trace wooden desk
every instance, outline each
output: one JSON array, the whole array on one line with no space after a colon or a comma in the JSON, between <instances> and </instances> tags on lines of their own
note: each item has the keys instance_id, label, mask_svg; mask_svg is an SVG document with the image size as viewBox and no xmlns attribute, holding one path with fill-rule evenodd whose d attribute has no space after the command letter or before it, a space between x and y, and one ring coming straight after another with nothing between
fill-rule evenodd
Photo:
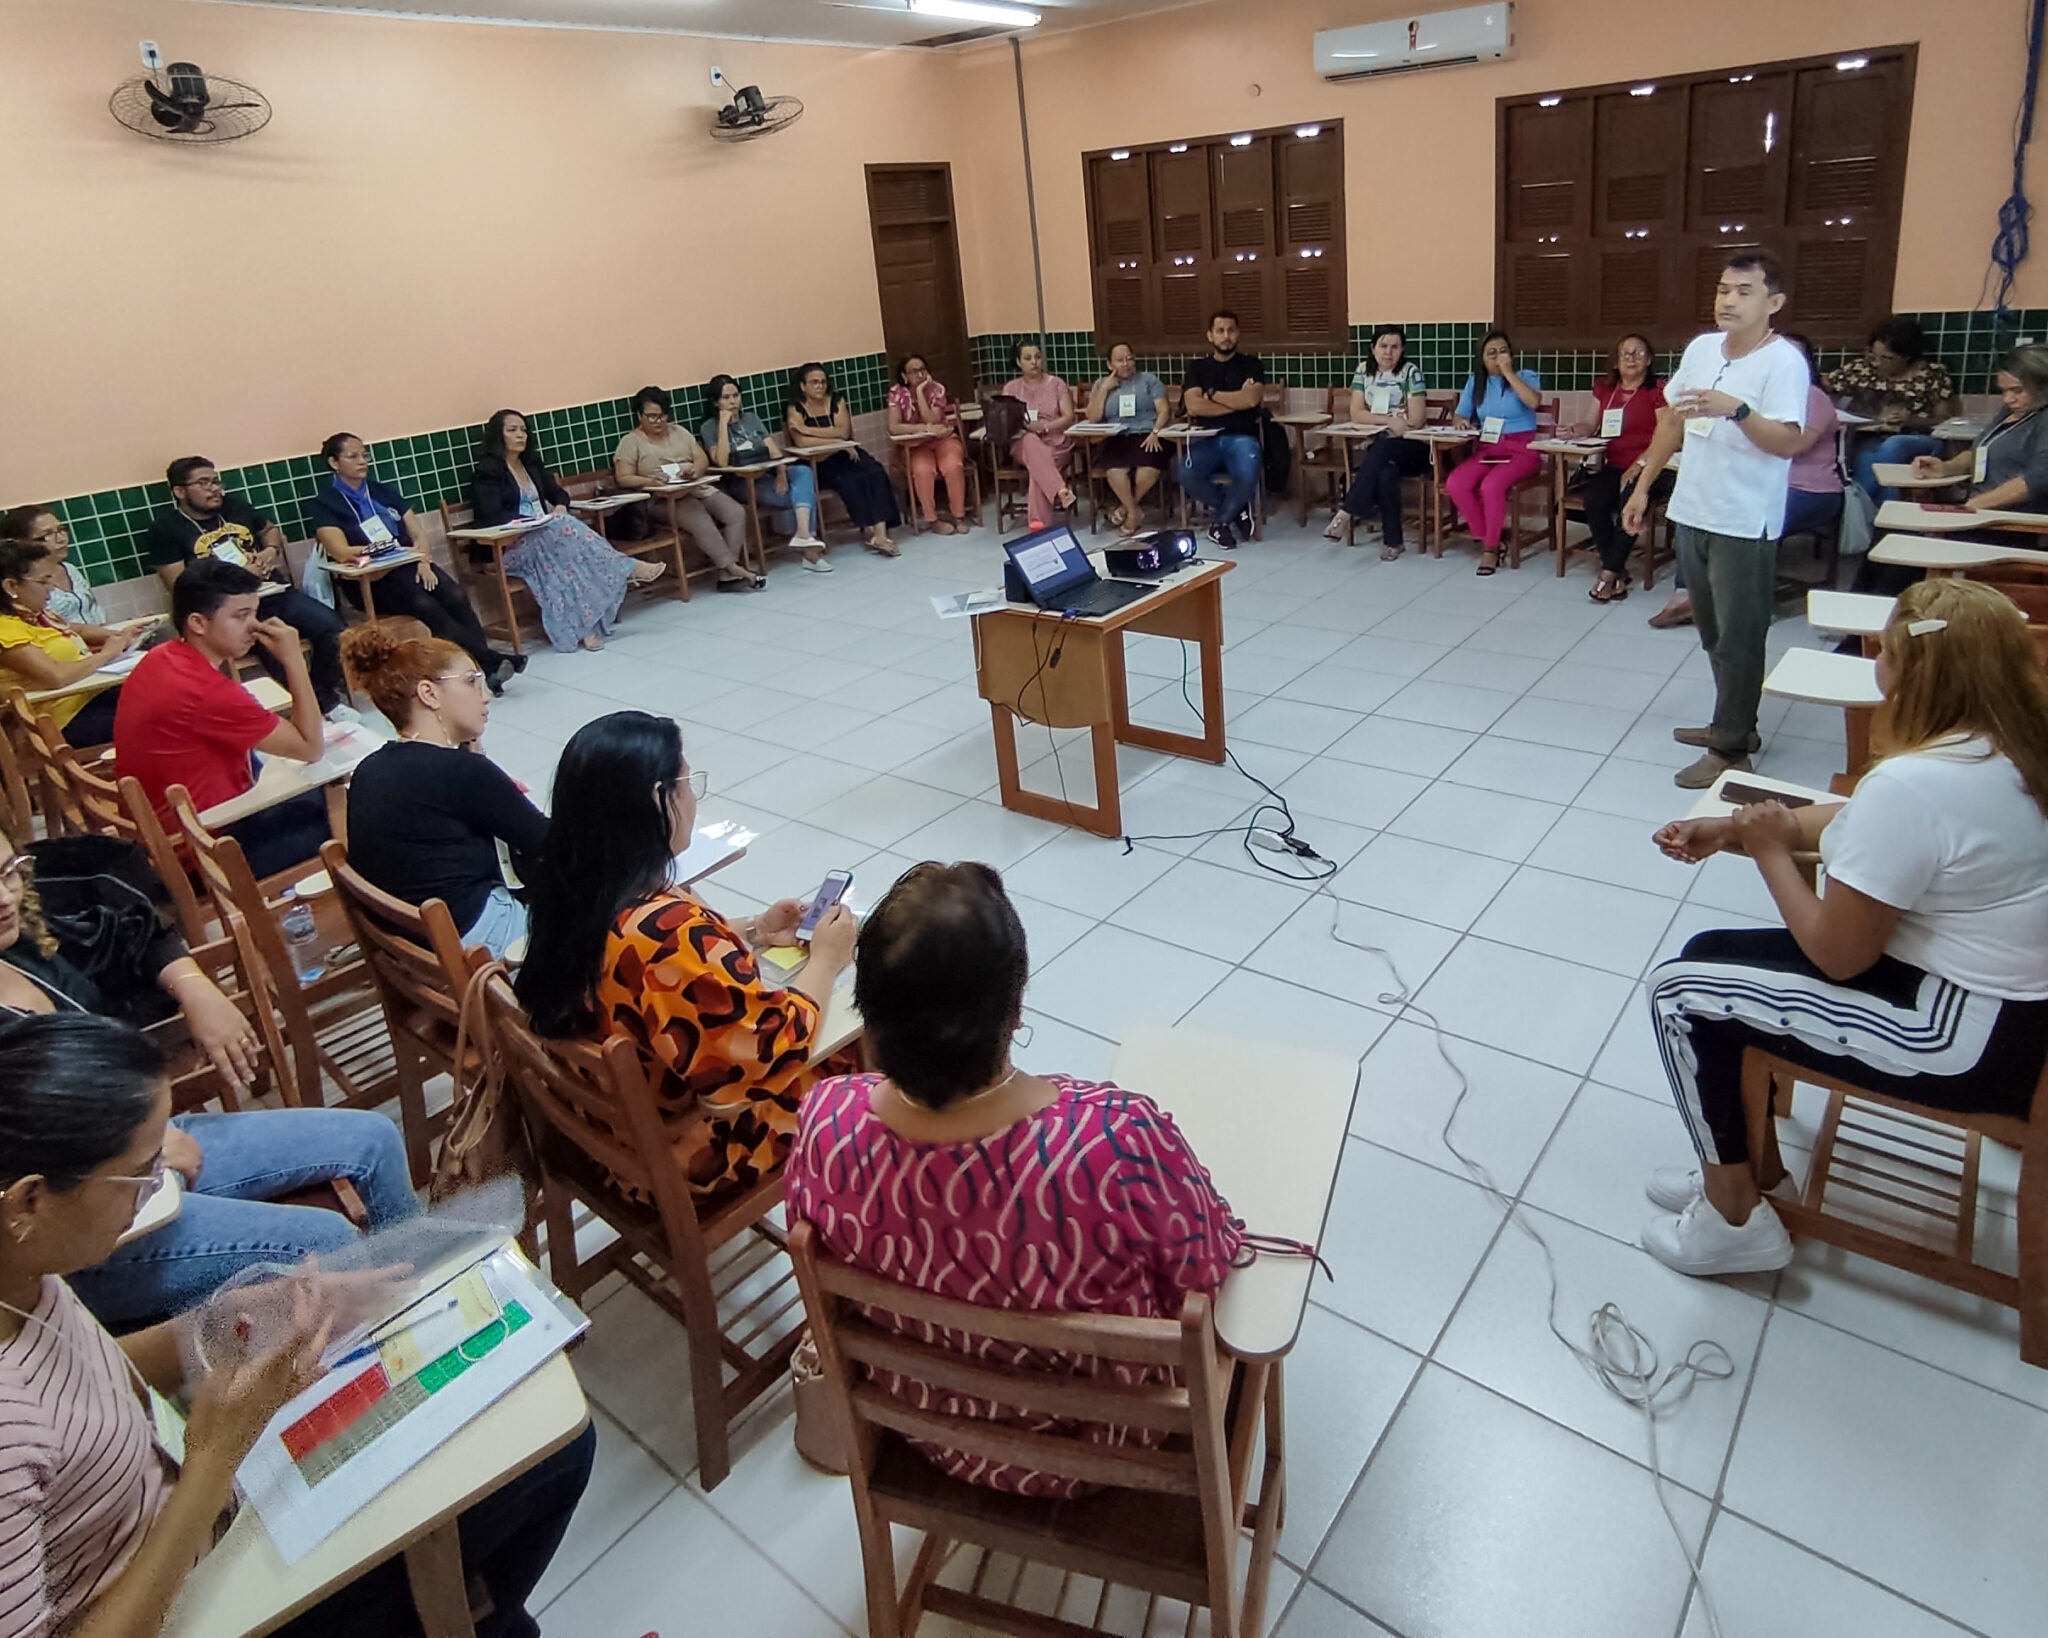
<instances>
[{"instance_id":1,"label":"wooden desk","mask_svg":"<svg viewBox=\"0 0 2048 1638\"><path fill-rule=\"evenodd\" d=\"M1773 779L1753 773L1731 771L1720 776L1709 790L1702 793L1684 817L1688 819L1726 817L1735 811L1736 805L1722 795L1724 785L1734 783L1807 800L1821 805L1836 806L1843 799L1832 793Z\"/></svg>"},{"instance_id":2,"label":"wooden desk","mask_svg":"<svg viewBox=\"0 0 2048 1638\"><path fill-rule=\"evenodd\" d=\"M1832 782L1837 795L1847 796L1870 759L1870 727L1872 711L1884 698L1877 684L1874 659L1796 647L1786 652L1763 681L1763 693L1843 708L1847 757L1844 772Z\"/></svg>"},{"instance_id":3,"label":"wooden desk","mask_svg":"<svg viewBox=\"0 0 2048 1638\"><path fill-rule=\"evenodd\" d=\"M1964 417L1952 417L1931 429L1930 435L1941 441L1953 443L1974 443L1984 429Z\"/></svg>"},{"instance_id":4,"label":"wooden desk","mask_svg":"<svg viewBox=\"0 0 2048 1638\"><path fill-rule=\"evenodd\" d=\"M1610 440L1598 437L1537 439L1528 446L1544 457L1552 478L1553 545L1557 577L1564 577L1566 566L1566 508L1570 475L1572 470L1603 454ZM1649 545L1645 542L1646 564Z\"/></svg>"},{"instance_id":5,"label":"wooden desk","mask_svg":"<svg viewBox=\"0 0 2048 1638\"><path fill-rule=\"evenodd\" d=\"M1964 568L2010 562L2048 566L2048 551L2017 546L1900 534L1881 536L1869 554L1873 561L1897 566L1925 568L1930 574L1959 575Z\"/></svg>"},{"instance_id":6,"label":"wooden desk","mask_svg":"<svg viewBox=\"0 0 2048 1638\"><path fill-rule=\"evenodd\" d=\"M1807 620L1816 631L1865 639L1867 652L1869 642L1881 637L1890 622L1896 599L1879 596L1816 589L1808 593Z\"/></svg>"},{"instance_id":7,"label":"wooden desk","mask_svg":"<svg viewBox=\"0 0 2048 1638\"><path fill-rule=\"evenodd\" d=\"M2026 533L2048 533L2048 513L1996 510L1937 510L1911 500L1893 500L1880 505L1875 520L1877 527L1926 534L1939 534L1975 530L2014 531Z\"/></svg>"},{"instance_id":8,"label":"wooden desk","mask_svg":"<svg viewBox=\"0 0 2048 1638\"><path fill-rule=\"evenodd\" d=\"M399 568L420 564L426 555L414 549L395 553L374 560L340 563L326 558L326 571L330 578L353 582L360 585L364 602L365 618L371 622L377 619L374 603L374 583L385 575Z\"/></svg>"},{"instance_id":9,"label":"wooden desk","mask_svg":"<svg viewBox=\"0 0 2048 1638\"><path fill-rule=\"evenodd\" d=\"M1156 591L1104 617L1069 619L1021 603L973 616L978 692L990 705L1002 804L1015 811L1112 837L1122 834L1116 743L1120 742L1219 764L1226 760L1222 698L1222 609L1220 579L1235 566L1230 561L1199 561L1161 583ZM1200 644L1203 733L1200 737L1135 725L1130 721L1123 644L1126 630L1171 637ZM1090 727L1097 800L1092 808L1022 789L1014 729L1019 716L1055 727ZM1049 663L1055 651L1062 655L1059 667Z\"/></svg>"},{"instance_id":10,"label":"wooden desk","mask_svg":"<svg viewBox=\"0 0 2048 1638\"><path fill-rule=\"evenodd\" d=\"M807 1061L812 1065L819 1064L836 1053L855 1047L864 1034L864 1020L853 998L854 968L850 965L840 976L825 1007L821 1027Z\"/></svg>"},{"instance_id":11,"label":"wooden desk","mask_svg":"<svg viewBox=\"0 0 2048 1638\"><path fill-rule=\"evenodd\" d=\"M402 1551L428 1638L472 1638L455 1520L466 1509L575 1440L588 1422L588 1408L568 1358L557 1354L294 1565L285 1565L253 1507L243 1507L222 1542L194 1567L162 1627L162 1638L260 1638Z\"/></svg>"},{"instance_id":12,"label":"wooden desk","mask_svg":"<svg viewBox=\"0 0 2048 1638\"><path fill-rule=\"evenodd\" d=\"M330 728L325 752L319 760L305 764L283 756L266 757L250 789L204 811L199 817L208 830L216 832L243 819L310 791L347 779L359 763L386 742L367 729L352 725L338 734Z\"/></svg>"},{"instance_id":13,"label":"wooden desk","mask_svg":"<svg viewBox=\"0 0 2048 1638\"><path fill-rule=\"evenodd\" d=\"M1305 528L1308 514L1307 488L1301 479L1306 458L1306 437L1311 430L1319 429L1333 420L1328 412L1273 414L1273 422L1285 428L1293 446L1294 458L1291 480L1296 499L1298 523Z\"/></svg>"},{"instance_id":14,"label":"wooden desk","mask_svg":"<svg viewBox=\"0 0 2048 1638\"><path fill-rule=\"evenodd\" d=\"M1920 476L1915 473L1910 463L1874 463L1872 473L1880 486L1898 489L1942 489L1968 486L1968 475L1942 476Z\"/></svg>"},{"instance_id":15,"label":"wooden desk","mask_svg":"<svg viewBox=\"0 0 2048 1638\"><path fill-rule=\"evenodd\" d=\"M1445 538L1444 507L1444 463L1447 449L1478 441L1481 435L1478 430L1443 427L1428 427L1410 430L1402 435L1407 439L1424 443L1429 447L1431 459L1429 545L1433 556L1441 558Z\"/></svg>"},{"instance_id":16,"label":"wooden desk","mask_svg":"<svg viewBox=\"0 0 2048 1638\"><path fill-rule=\"evenodd\" d=\"M1251 1232L1320 1245L1360 1081L1357 1061L1338 1055L1215 1034L1183 1025L1142 1027L1130 1033L1116 1055L1111 1076L1118 1084L1149 1096L1173 1118L1222 1194ZM1229 1275L1215 1305L1218 1339L1241 1360L1273 1361L1285 1355L1295 1344L1316 1266L1308 1258L1264 1255Z\"/></svg>"}]
</instances>

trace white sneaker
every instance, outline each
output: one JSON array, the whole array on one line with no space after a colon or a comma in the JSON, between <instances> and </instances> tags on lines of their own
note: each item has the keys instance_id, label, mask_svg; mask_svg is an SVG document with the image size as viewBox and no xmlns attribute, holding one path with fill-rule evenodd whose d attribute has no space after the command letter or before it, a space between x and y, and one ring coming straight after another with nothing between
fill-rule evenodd
<instances>
[{"instance_id":1,"label":"white sneaker","mask_svg":"<svg viewBox=\"0 0 2048 1638\"><path fill-rule=\"evenodd\" d=\"M1731 1225L1702 1194L1675 1217L1659 1217L1646 1224L1639 1239L1644 1249L1668 1267L1694 1277L1772 1271L1785 1267L1794 1256L1791 1238L1769 1203L1760 1201L1742 1226Z\"/></svg>"},{"instance_id":2,"label":"white sneaker","mask_svg":"<svg viewBox=\"0 0 2048 1638\"><path fill-rule=\"evenodd\" d=\"M791 544L801 549L815 549L822 550L826 547L822 538L814 534L792 536Z\"/></svg>"},{"instance_id":3,"label":"white sneaker","mask_svg":"<svg viewBox=\"0 0 2048 1638\"><path fill-rule=\"evenodd\" d=\"M1650 1202L1663 1211L1675 1214L1683 1212L1703 1191L1703 1178L1699 1168L1668 1167L1654 1170L1645 1184L1645 1193Z\"/></svg>"}]
</instances>

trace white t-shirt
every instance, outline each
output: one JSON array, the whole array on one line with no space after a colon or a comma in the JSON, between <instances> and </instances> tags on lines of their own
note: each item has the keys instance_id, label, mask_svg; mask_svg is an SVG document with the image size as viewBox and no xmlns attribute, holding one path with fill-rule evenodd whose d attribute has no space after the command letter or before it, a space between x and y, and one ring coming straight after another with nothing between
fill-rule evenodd
<instances>
[{"instance_id":1,"label":"white t-shirt","mask_svg":"<svg viewBox=\"0 0 2048 1638\"><path fill-rule=\"evenodd\" d=\"M1885 953L1972 991L2013 1000L2048 999L2048 825L2012 763L1981 738L1957 738L1932 748L1885 759L1862 778L1850 802L1822 833L1821 850L1829 878L1903 911Z\"/></svg>"},{"instance_id":2,"label":"white t-shirt","mask_svg":"<svg viewBox=\"0 0 2048 1638\"><path fill-rule=\"evenodd\" d=\"M1680 450L1680 467L1666 514L1675 523L1739 539L1777 538L1782 534L1792 460L1764 452L1733 420L1697 418L1689 422ZM1718 390L1749 404L1753 412L1775 422L1804 426L1811 376L1803 352L1778 335L1737 360L1725 357L1723 335L1717 331L1693 339L1664 388L1667 403L1674 403L1683 392Z\"/></svg>"}]
</instances>

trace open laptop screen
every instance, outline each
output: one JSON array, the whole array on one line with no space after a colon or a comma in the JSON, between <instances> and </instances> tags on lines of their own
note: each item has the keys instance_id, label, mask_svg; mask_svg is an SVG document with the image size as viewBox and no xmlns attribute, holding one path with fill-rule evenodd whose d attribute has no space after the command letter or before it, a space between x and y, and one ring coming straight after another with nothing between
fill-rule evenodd
<instances>
[{"instance_id":1,"label":"open laptop screen","mask_svg":"<svg viewBox=\"0 0 2048 1638\"><path fill-rule=\"evenodd\" d=\"M1041 605L1097 578L1086 554L1068 525L1060 524L1005 542L1005 549L1027 583L1035 601Z\"/></svg>"}]
</instances>

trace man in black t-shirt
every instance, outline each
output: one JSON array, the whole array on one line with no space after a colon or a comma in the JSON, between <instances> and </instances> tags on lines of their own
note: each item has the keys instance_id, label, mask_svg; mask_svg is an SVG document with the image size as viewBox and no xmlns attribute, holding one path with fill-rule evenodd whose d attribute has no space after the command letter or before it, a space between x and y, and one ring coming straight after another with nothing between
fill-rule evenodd
<instances>
[{"instance_id":1,"label":"man in black t-shirt","mask_svg":"<svg viewBox=\"0 0 2048 1638\"><path fill-rule=\"evenodd\" d=\"M263 595L260 613L283 620L310 645L310 677L322 712L331 713L347 699L339 655L339 638L346 625L337 612L291 585L281 530L238 497L226 494L214 463L203 457L191 456L172 461L166 472L175 505L153 517L144 539L158 575L168 589L191 563L212 556L247 567L269 584L285 588ZM266 671L282 684L281 668L260 644L253 652Z\"/></svg>"},{"instance_id":2,"label":"man in black t-shirt","mask_svg":"<svg viewBox=\"0 0 2048 1638\"><path fill-rule=\"evenodd\" d=\"M1255 355L1238 353L1239 322L1236 313L1226 309L1213 313L1207 330L1211 353L1189 361L1183 380L1183 413L1196 427L1217 428L1217 437L1190 438L1177 475L1185 494L1210 508L1216 520L1208 533L1224 549L1234 549L1251 530L1248 509L1256 493L1262 450L1260 431L1264 377L1262 361ZM1225 471L1228 482L1218 483L1218 468Z\"/></svg>"}]
</instances>

